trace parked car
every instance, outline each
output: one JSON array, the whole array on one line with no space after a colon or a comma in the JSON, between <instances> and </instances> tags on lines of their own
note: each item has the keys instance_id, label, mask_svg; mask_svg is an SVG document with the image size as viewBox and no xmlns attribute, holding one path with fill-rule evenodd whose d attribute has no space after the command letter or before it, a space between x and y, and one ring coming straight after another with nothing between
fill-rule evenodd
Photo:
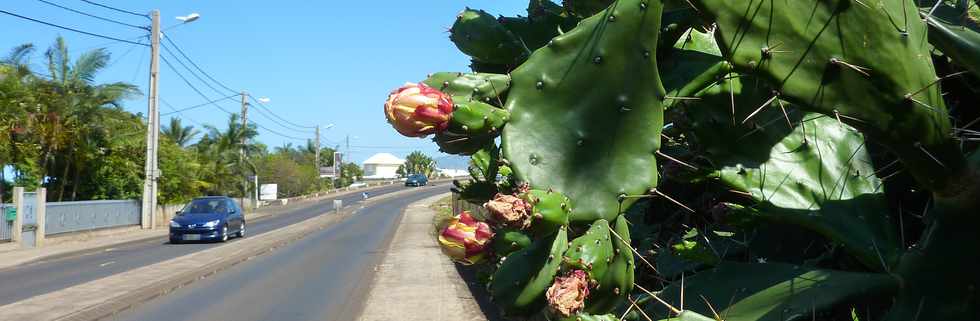
<instances>
[{"instance_id":1,"label":"parked car","mask_svg":"<svg viewBox=\"0 0 980 321\"><path fill-rule=\"evenodd\" d=\"M208 196L194 199L181 210L177 214L170 222L169 235L170 242L175 244L185 241L218 241L225 242L233 235L239 237L245 237L246 223L243 212L233 199L223 196Z\"/></svg>"},{"instance_id":2,"label":"parked car","mask_svg":"<svg viewBox=\"0 0 980 321\"><path fill-rule=\"evenodd\" d=\"M428 181L426 176L421 174L410 174L406 179L404 185L407 186L426 186Z\"/></svg>"}]
</instances>

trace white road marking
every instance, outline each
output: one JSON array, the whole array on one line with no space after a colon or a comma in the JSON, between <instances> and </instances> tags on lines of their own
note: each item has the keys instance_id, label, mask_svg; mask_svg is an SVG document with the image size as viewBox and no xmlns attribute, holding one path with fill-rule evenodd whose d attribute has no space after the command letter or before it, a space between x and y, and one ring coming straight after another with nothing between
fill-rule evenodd
<instances>
[{"instance_id":1,"label":"white road marking","mask_svg":"<svg viewBox=\"0 0 980 321\"><path fill-rule=\"evenodd\" d=\"M106 262L99 265L100 267L104 267L115 263L115 261L108 261L110 262Z\"/></svg>"}]
</instances>

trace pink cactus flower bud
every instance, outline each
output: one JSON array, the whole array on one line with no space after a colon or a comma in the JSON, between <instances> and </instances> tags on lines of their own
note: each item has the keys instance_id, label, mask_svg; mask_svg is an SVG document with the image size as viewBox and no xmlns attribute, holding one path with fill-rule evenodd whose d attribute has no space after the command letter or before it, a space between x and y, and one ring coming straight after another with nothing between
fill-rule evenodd
<instances>
[{"instance_id":1,"label":"pink cactus flower bud","mask_svg":"<svg viewBox=\"0 0 980 321\"><path fill-rule=\"evenodd\" d=\"M552 286L546 291L546 297L549 308L552 312L563 317L568 317L582 310L584 306L584 302L589 293L589 282L587 273L581 270L573 270L563 277L557 277Z\"/></svg>"},{"instance_id":2,"label":"pink cactus flower bud","mask_svg":"<svg viewBox=\"0 0 980 321\"><path fill-rule=\"evenodd\" d=\"M483 205L490 213L496 221L517 228L526 228L530 223L529 217L532 206L520 198L512 195L501 194L497 193L494 198Z\"/></svg>"},{"instance_id":3,"label":"pink cactus flower bud","mask_svg":"<svg viewBox=\"0 0 980 321\"><path fill-rule=\"evenodd\" d=\"M453 103L450 96L438 90L421 83L408 83L390 93L385 104L385 112L388 122L401 134L410 137L424 137L430 134L443 131L448 127L453 109Z\"/></svg>"},{"instance_id":4,"label":"pink cactus flower bud","mask_svg":"<svg viewBox=\"0 0 980 321\"><path fill-rule=\"evenodd\" d=\"M438 239L443 252L455 261L466 265L470 265L478 263L483 260L491 238L493 237L493 233L487 223L476 220L466 211L462 211L459 215L455 216L450 222L441 232Z\"/></svg>"}]
</instances>

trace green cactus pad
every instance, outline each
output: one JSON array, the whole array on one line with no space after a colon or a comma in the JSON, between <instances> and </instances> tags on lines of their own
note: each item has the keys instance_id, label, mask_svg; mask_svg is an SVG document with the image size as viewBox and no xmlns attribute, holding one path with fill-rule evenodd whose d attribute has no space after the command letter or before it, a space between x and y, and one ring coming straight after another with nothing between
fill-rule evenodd
<instances>
[{"instance_id":1,"label":"green cactus pad","mask_svg":"<svg viewBox=\"0 0 980 321\"><path fill-rule=\"evenodd\" d=\"M497 103L497 99L503 100L503 96L509 88L510 82L510 77L502 74L480 73L439 72L429 76L423 83L431 87L439 90L451 96L455 102L478 101L491 104Z\"/></svg>"},{"instance_id":2,"label":"green cactus pad","mask_svg":"<svg viewBox=\"0 0 980 321\"><path fill-rule=\"evenodd\" d=\"M686 98L691 98L704 89L713 85L721 78L732 71L731 64L723 59L715 41L709 34L690 29L671 47L662 49L667 53L662 55L661 66L663 66L663 83L668 96ZM668 108L686 101L682 99L667 100Z\"/></svg>"},{"instance_id":3,"label":"green cactus pad","mask_svg":"<svg viewBox=\"0 0 980 321\"><path fill-rule=\"evenodd\" d=\"M578 223L588 223L600 218L615 219L619 212L618 196L622 194L645 194L658 183L655 153L659 147L664 93L657 69L656 58L657 38L662 4L658 1L621 0L602 13L582 21L577 27L554 39L551 44L538 50L522 65L512 73L512 85L506 105L511 112L511 120L503 132L503 151L518 179L529 183L536 188L551 188L566 194L576 202L571 219ZM624 209L634 202L629 198L622 205Z\"/></svg>"},{"instance_id":4,"label":"green cactus pad","mask_svg":"<svg viewBox=\"0 0 980 321\"><path fill-rule=\"evenodd\" d=\"M494 274L489 287L489 291L495 304L499 305L507 315L530 315L542 308L545 302L545 292L551 286L560 266L561 256L568 248L567 231L563 228L550 237L535 241L527 248L514 252L507 256Z\"/></svg>"},{"instance_id":5,"label":"green cactus pad","mask_svg":"<svg viewBox=\"0 0 980 321\"><path fill-rule=\"evenodd\" d=\"M777 101L757 112L758 108L773 95L750 78L728 80L699 94L700 100L686 103L684 111L688 123L678 124L689 129L706 157L719 168L710 175L735 190L749 193L758 204L755 209L765 219L802 226L840 243L871 269L879 270L894 263L901 251L896 231L892 227L880 181L875 175L863 136L851 127L833 118L818 114L806 114L796 111L793 105L785 104L788 116L783 114ZM757 113L744 126L741 122L753 113ZM735 115L731 114L730 104L734 96ZM787 116L793 125L787 124Z\"/></svg>"},{"instance_id":6,"label":"green cactus pad","mask_svg":"<svg viewBox=\"0 0 980 321\"><path fill-rule=\"evenodd\" d=\"M925 25L918 17L918 8L901 0L878 0L872 1L840 0L769 1L692 0L699 11L718 24L717 38L723 54L740 70L760 76L774 86L781 98L792 102L807 110L839 118L881 142L899 156L920 184L941 194L958 194L954 182L964 169L965 161L950 136L950 126L939 86L933 85L936 75L932 63Z\"/></svg>"},{"instance_id":7,"label":"green cactus pad","mask_svg":"<svg viewBox=\"0 0 980 321\"><path fill-rule=\"evenodd\" d=\"M590 279L598 281L604 277L607 271L608 266L614 256L613 241L609 231L610 227L608 221L601 219L594 222L588 230L582 235L572 240L569 249L564 258L565 264L571 269L586 271L589 275Z\"/></svg>"},{"instance_id":8,"label":"green cactus pad","mask_svg":"<svg viewBox=\"0 0 980 321\"><path fill-rule=\"evenodd\" d=\"M809 320L812 311L820 312L857 297L869 297L873 295L893 293L898 287L899 281L894 277L884 274L862 273L815 269L779 263L763 264L726 262L713 269L706 270L687 278L684 286L685 308L704 315L713 315L710 309L699 296L703 296L726 321L764 321ZM680 282L675 282L661 292L660 297L675 307L680 307ZM649 302L643 308L652 315L664 316L664 307L658 303Z\"/></svg>"},{"instance_id":9,"label":"green cactus pad","mask_svg":"<svg viewBox=\"0 0 980 321\"><path fill-rule=\"evenodd\" d=\"M532 241L529 235L520 230L511 228L504 228L496 231L491 245L495 254L502 257L506 256L515 251L523 249L529 246Z\"/></svg>"},{"instance_id":10,"label":"green cactus pad","mask_svg":"<svg viewBox=\"0 0 980 321\"><path fill-rule=\"evenodd\" d=\"M975 21L963 18L965 12L941 3L939 8L932 15L928 15L929 8L924 8L923 13L929 28L929 41L955 62L975 74L980 76L980 25Z\"/></svg>"},{"instance_id":11,"label":"green cactus pad","mask_svg":"<svg viewBox=\"0 0 980 321\"><path fill-rule=\"evenodd\" d=\"M570 199L561 193L553 191L531 190L523 196L524 200L528 202L533 206L532 211L532 222L531 229L534 234L540 236L549 235L553 233L561 227L567 225L569 221L569 217L572 206Z\"/></svg>"},{"instance_id":12,"label":"green cactus pad","mask_svg":"<svg viewBox=\"0 0 980 321\"><path fill-rule=\"evenodd\" d=\"M631 240L629 223L623 214L617 218L613 229L617 235L612 235L614 255L605 275L598 279L598 286L590 291L590 295L587 299L585 311L591 313L607 313L614 310L626 301L634 286L634 259L630 244Z\"/></svg>"},{"instance_id":13,"label":"green cactus pad","mask_svg":"<svg viewBox=\"0 0 980 321\"><path fill-rule=\"evenodd\" d=\"M518 39L491 15L481 10L466 9L460 13L450 31L450 39L457 47L462 52L481 62L506 65L517 65L527 56L527 52Z\"/></svg>"},{"instance_id":14,"label":"green cactus pad","mask_svg":"<svg viewBox=\"0 0 980 321\"><path fill-rule=\"evenodd\" d=\"M454 111L453 111L449 126L449 130L456 133L464 133L469 136L494 136L498 134L509 118L509 114L506 110L492 106L482 102L477 101L461 102L455 101Z\"/></svg>"},{"instance_id":15,"label":"green cactus pad","mask_svg":"<svg viewBox=\"0 0 980 321\"><path fill-rule=\"evenodd\" d=\"M483 135L471 135L465 132L458 132L451 128L435 134L432 140L439 146L439 150L445 153L460 155L471 155L476 152L493 144L496 135L491 133Z\"/></svg>"}]
</instances>

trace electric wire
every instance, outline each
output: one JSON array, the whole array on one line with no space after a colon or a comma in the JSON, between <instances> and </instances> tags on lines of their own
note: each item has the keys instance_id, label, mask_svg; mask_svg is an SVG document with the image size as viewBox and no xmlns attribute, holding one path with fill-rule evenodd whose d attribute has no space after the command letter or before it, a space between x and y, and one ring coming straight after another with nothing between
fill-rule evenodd
<instances>
[{"instance_id":1,"label":"electric wire","mask_svg":"<svg viewBox=\"0 0 980 321\"><path fill-rule=\"evenodd\" d=\"M169 115L175 113L180 113L181 118L177 118L183 120L185 119L199 126L205 126L205 125L199 122L198 122L191 118L181 113L182 110L178 110L172 105L164 99L161 96L160 100L163 104L169 108L169 109L174 110L174 112L161 114L160 116L164 116Z\"/></svg>"},{"instance_id":2,"label":"electric wire","mask_svg":"<svg viewBox=\"0 0 980 321\"><path fill-rule=\"evenodd\" d=\"M22 19L27 20L46 25L78 33L120 42L145 46L149 46L148 44L144 44L133 41L118 38L90 32L85 31L52 23L28 17L0 9L0 13L8 15Z\"/></svg>"},{"instance_id":3,"label":"electric wire","mask_svg":"<svg viewBox=\"0 0 980 321\"><path fill-rule=\"evenodd\" d=\"M150 19L150 16L147 14L142 14L134 12L127 10L117 8L87 0L80 0L83 2L93 5L112 10L123 13L131 14L132 15L146 17L144 18Z\"/></svg>"},{"instance_id":4,"label":"electric wire","mask_svg":"<svg viewBox=\"0 0 980 321\"><path fill-rule=\"evenodd\" d=\"M168 68L184 81L184 83L200 96L206 100L210 101L211 99L197 88L166 59L166 57L161 55L160 58ZM252 120L248 120L248 122L268 132L284 138L303 141L307 140L307 138L301 138L283 134L268 128ZM216 107L220 110L228 114L235 114L215 102L208 103Z\"/></svg>"},{"instance_id":5,"label":"electric wire","mask_svg":"<svg viewBox=\"0 0 980 321\"><path fill-rule=\"evenodd\" d=\"M164 40L168 42L177 52L193 66L206 77L223 88L231 92L239 93L239 91L234 90L229 87L218 81L213 77L197 65L171 38L164 33L163 36Z\"/></svg>"},{"instance_id":6,"label":"electric wire","mask_svg":"<svg viewBox=\"0 0 980 321\"><path fill-rule=\"evenodd\" d=\"M230 95L225 97L209 101L199 104L179 109L173 108L173 112L162 113L161 116L166 116L177 113L182 113L182 112L191 110L206 106L211 104L230 99L239 96L237 95Z\"/></svg>"},{"instance_id":7,"label":"electric wire","mask_svg":"<svg viewBox=\"0 0 980 321\"><path fill-rule=\"evenodd\" d=\"M165 51L199 81L219 95L223 95L228 93L221 91L199 76L197 72L196 72L183 62L183 60L171 51L167 44L161 44ZM255 108L254 111L256 111L264 117L283 128L296 132L306 134L312 134L307 130L296 129L282 123L271 117L264 111L260 108ZM229 97L239 96L242 94L235 93ZM216 100L219 101L229 98L228 97L224 98ZM186 55L182 56L190 62ZM204 73L200 68L196 69ZM200 107L200 105L194 107ZM192 66L193 62L191 62Z\"/></svg>"},{"instance_id":8,"label":"electric wire","mask_svg":"<svg viewBox=\"0 0 980 321\"><path fill-rule=\"evenodd\" d=\"M289 121L277 115L268 108L265 104L250 96L251 99L257 103L260 107L264 108L277 118L291 125L299 128L314 129L317 127L315 126L305 126L296 124Z\"/></svg>"},{"instance_id":9,"label":"electric wire","mask_svg":"<svg viewBox=\"0 0 980 321\"><path fill-rule=\"evenodd\" d=\"M45 0L37 0L37 1L59 8L79 14L93 18L116 24L139 29L146 30L150 30L145 26L139 26L107 18L85 12L67 7Z\"/></svg>"},{"instance_id":10,"label":"electric wire","mask_svg":"<svg viewBox=\"0 0 980 321\"><path fill-rule=\"evenodd\" d=\"M208 87L213 91L219 95L225 95L226 93L219 90L206 81L202 78L185 64L180 58L172 52L166 44L161 43L161 47L169 54L182 66L193 76L199 81Z\"/></svg>"},{"instance_id":11,"label":"electric wire","mask_svg":"<svg viewBox=\"0 0 980 321\"><path fill-rule=\"evenodd\" d=\"M238 92L213 77L191 59L168 35L164 33L163 36L164 40L179 53L181 57L185 60L206 78L228 91L234 93L238 93ZM309 133L306 131L300 131L283 124L279 122L281 121L294 127L309 129L315 129L315 126L305 126L296 124L285 119L278 115L262 102L249 95L249 99L257 103L259 107L263 108L274 117L279 120L277 121L264 114L263 115L282 127L288 129L298 132ZM212 90L217 92L219 91L205 82ZM202 78L195 76L196 77L203 82L204 82ZM186 65L184 67L189 70Z\"/></svg>"}]
</instances>

